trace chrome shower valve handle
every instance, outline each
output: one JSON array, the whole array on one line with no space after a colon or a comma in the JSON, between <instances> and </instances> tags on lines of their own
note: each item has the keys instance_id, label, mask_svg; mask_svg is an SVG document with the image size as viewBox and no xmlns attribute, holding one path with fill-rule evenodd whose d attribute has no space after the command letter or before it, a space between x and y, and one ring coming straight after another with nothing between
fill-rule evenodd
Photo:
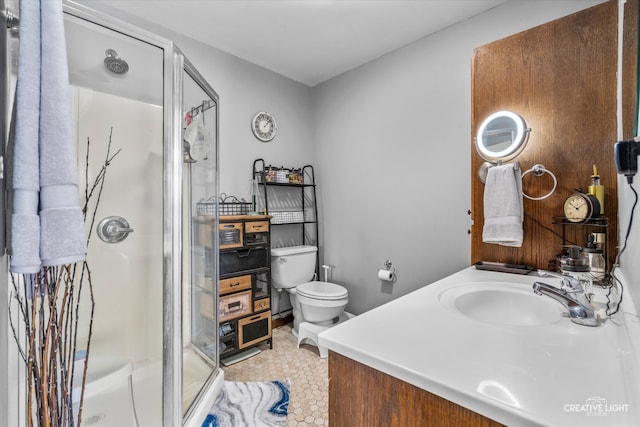
<instances>
[{"instance_id":1,"label":"chrome shower valve handle","mask_svg":"<svg viewBox=\"0 0 640 427\"><path fill-rule=\"evenodd\" d=\"M123 241L128 235L134 231L129 225L127 220L118 216L109 216L100 221L96 229L99 238L107 243L117 243Z\"/></svg>"}]
</instances>

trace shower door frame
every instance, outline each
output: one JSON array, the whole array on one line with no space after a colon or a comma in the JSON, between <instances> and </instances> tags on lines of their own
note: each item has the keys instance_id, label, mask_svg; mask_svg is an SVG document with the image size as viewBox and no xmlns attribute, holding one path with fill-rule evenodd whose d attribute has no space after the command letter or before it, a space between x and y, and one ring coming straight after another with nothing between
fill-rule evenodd
<instances>
[{"instance_id":1,"label":"shower door frame","mask_svg":"<svg viewBox=\"0 0 640 427\"><path fill-rule=\"evenodd\" d=\"M183 86L185 74L192 78L195 82L215 104L215 163L216 173L214 193L217 197L219 193L219 139L220 105L219 96L178 47L174 45L174 51L180 56L180 60L176 62L176 70L184 71L175 73L176 93L179 99L183 98ZM218 350L215 352L215 366L211 374L183 417L183 426L195 426L200 427L208 411L213 404L218 393L221 390L224 378L224 374L220 367ZM179 141L179 151L174 152L174 160L178 163L174 166L179 168L179 178L183 176L184 163L182 139L182 128L178 127L176 140ZM183 340L182 334L184 330L179 326L179 336L174 335L174 353L180 356L179 364L181 373L182 368ZM218 261L219 257L217 240L215 238L213 243L214 249L213 260L216 282L219 276ZM184 112L181 105L176 104L174 113L177 114L177 123L181 123L184 116ZM182 415L182 381L180 381L180 391L178 400L174 400L177 404L177 409ZM176 325L181 325L182 311L180 304L180 310L172 311L178 316ZM182 219L175 224L175 230L179 230L182 235ZM217 313L218 301L217 292L214 297L213 307ZM219 348L219 339L217 331L218 322L216 322L216 338L215 349ZM179 284L182 279L182 271L178 270L176 279ZM182 187L181 179L174 182L182 194ZM183 249L182 236L176 241ZM217 231L218 218L216 217L214 227ZM183 200L183 194L176 200ZM180 264L180 257L175 263ZM181 304L179 299L174 303ZM178 296L182 296L182 291L180 291ZM193 260L189 263L193 266ZM180 62L180 69L177 63ZM179 378L182 380L182 373Z\"/></svg>"}]
</instances>

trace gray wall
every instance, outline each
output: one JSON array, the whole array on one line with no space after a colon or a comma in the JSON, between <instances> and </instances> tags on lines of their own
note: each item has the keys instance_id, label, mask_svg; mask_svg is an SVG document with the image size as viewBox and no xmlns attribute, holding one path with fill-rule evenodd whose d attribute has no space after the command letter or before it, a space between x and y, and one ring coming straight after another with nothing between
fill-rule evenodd
<instances>
[{"instance_id":1,"label":"gray wall","mask_svg":"<svg viewBox=\"0 0 640 427\"><path fill-rule=\"evenodd\" d=\"M334 266L333 281L345 285L350 293L349 311L359 314L469 265L470 257L469 219L467 212L470 206L470 180L475 178L475 172L470 172L471 128L471 60L474 48L526 29L594 5L602 1L510 1L482 14L400 49L315 87L313 94L315 123L314 132L315 162L320 185L324 262ZM392 285L378 281L376 272L388 258L397 266L398 280Z\"/></svg>"}]
</instances>

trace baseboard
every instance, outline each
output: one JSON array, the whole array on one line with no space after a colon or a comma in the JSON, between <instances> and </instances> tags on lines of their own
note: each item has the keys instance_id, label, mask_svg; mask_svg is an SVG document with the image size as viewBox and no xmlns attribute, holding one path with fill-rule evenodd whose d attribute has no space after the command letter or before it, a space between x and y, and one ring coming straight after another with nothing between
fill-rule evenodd
<instances>
[{"instance_id":1,"label":"baseboard","mask_svg":"<svg viewBox=\"0 0 640 427\"><path fill-rule=\"evenodd\" d=\"M290 314L282 318L273 319L272 322L272 328L274 329L285 325L293 322L293 316L294 315Z\"/></svg>"}]
</instances>

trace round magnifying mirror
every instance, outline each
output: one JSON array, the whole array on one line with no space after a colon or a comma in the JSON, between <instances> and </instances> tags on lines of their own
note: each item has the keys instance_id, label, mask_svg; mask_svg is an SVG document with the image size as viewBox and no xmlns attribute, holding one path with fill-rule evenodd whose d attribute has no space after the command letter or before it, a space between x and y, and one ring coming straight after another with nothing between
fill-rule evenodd
<instances>
[{"instance_id":1,"label":"round magnifying mirror","mask_svg":"<svg viewBox=\"0 0 640 427\"><path fill-rule=\"evenodd\" d=\"M491 115L484 120L479 129L475 141L476 148L479 155L485 160L490 162L503 161L508 161L514 158L521 153L527 142L530 129L526 128L525 120L517 114L509 111L499 111Z\"/></svg>"}]
</instances>

